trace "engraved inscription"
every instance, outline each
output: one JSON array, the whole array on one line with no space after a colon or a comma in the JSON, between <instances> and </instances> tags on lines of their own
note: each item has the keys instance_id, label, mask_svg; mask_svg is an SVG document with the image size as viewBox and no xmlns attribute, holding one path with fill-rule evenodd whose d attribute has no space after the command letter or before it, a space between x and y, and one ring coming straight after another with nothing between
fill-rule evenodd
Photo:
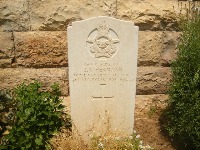
<instances>
[{"instance_id":1,"label":"engraved inscription","mask_svg":"<svg viewBox=\"0 0 200 150\"><path fill-rule=\"evenodd\" d=\"M94 34L93 32L94 35L90 34L87 40L87 43L89 43L90 50L89 50L95 58L110 58L115 54L117 50L116 45L116 43L119 43L119 40L116 34L113 30L109 29L104 21L103 23L98 26L94 31L93 29ZM112 35L116 36L113 39Z\"/></svg>"},{"instance_id":2,"label":"engraved inscription","mask_svg":"<svg viewBox=\"0 0 200 150\"><path fill-rule=\"evenodd\" d=\"M134 77L130 74L126 73L124 73L123 68L117 63L85 63L84 66L85 66L81 72L74 73L73 76L73 82L86 82L99 81L103 82L114 81L133 82L134 81Z\"/></svg>"}]
</instances>

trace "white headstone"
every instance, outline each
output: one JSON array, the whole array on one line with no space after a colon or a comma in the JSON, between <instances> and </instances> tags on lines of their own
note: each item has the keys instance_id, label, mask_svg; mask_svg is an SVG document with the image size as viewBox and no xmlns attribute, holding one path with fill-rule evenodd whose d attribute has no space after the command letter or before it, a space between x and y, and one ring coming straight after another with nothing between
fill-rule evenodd
<instances>
[{"instance_id":1,"label":"white headstone","mask_svg":"<svg viewBox=\"0 0 200 150\"><path fill-rule=\"evenodd\" d=\"M71 27L68 27L68 44L69 76L71 111L71 115L73 122L80 134L86 137L94 132L106 133L108 132L119 131L126 134L131 134L133 130L134 120L134 108L135 104L136 82L137 64L138 42L138 27L133 24L132 22L119 20L114 18L106 17L97 17L86 20L74 22Z\"/></svg>"}]
</instances>

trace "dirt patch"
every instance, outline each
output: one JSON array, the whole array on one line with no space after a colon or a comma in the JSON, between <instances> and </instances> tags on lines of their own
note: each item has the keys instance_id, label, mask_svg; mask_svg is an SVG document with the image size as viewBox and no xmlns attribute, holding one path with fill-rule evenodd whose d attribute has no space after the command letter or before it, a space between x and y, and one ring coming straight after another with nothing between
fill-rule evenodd
<instances>
[{"instance_id":1,"label":"dirt patch","mask_svg":"<svg viewBox=\"0 0 200 150\"><path fill-rule=\"evenodd\" d=\"M175 150L175 149L172 145L171 140L170 142L166 135L165 136L163 132L161 129L159 120L161 111L159 110L160 111L156 110L158 111L151 115L148 114L150 113L149 111L145 112L142 112L141 116L144 116L135 120L135 129L140 136L141 134L141 139L143 140L144 144L145 145L149 145L157 150Z\"/></svg>"}]
</instances>

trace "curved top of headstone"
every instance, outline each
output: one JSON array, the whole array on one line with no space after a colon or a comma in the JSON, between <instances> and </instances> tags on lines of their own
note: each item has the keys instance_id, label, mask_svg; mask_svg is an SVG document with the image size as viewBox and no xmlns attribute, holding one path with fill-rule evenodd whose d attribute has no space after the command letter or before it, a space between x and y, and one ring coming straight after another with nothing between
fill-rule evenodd
<instances>
[{"instance_id":1,"label":"curved top of headstone","mask_svg":"<svg viewBox=\"0 0 200 150\"><path fill-rule=\"evenodd\" d=\"M71 27L68 27L68 31L69 30L77 31L78 34L76 36L77 38L84 37L81 39L86 39L86 43L88 51L92 57L102 60L103 59L108 59L113 57L117 52L119 45L124 44L120 42L123 41L125 42L130 39L126 38L129 37L128 34L138 34L138 27L133 25L135 24L134 23L130 21L126 21L117 19L112 17L102 16L98 16L100 17L94 17L89 19L73 22Z\"/></svg>"},{"instance_id":2,"label":"curved top of headstone","mask_svg":"<svg viewBox=\"0 0 200 150\"><path fill-rule=\"evenodd\" d=\"M103 20L107 19L105 20L111 20L117 22L130 23L133 25L134 25L134 22L130 21L122 20L112 17L104 16L97 16L99 17L94 17L83 20L72 22L72 27L73 25L74 24L79 23L92 21L94 20L105 19Z\"/></svg>"}]
</instances>

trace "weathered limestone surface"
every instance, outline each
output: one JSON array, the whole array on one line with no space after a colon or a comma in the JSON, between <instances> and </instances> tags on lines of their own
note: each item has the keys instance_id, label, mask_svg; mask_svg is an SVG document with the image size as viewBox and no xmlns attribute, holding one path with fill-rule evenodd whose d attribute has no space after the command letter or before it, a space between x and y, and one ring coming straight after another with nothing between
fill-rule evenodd
<instances>
[{"instance_id":1,"label":"weathered limestone surface","mask_svg":"<svg viewBox=\"0 0 200 150\"><path fill-rule=\"evenodd\" d=\"M178 50L177 48L178 44L180 41L181 33L175 32L169 32L166 34L164 34L162 43L163 43L163 47L161 49L161 53L162 53L160 62L162 66L170 66L170 63L176 59Z\"/></svg>"},{"instance_id":2,"label":"weathered limestone surface","mask_svg":"<svg viewBox=\"0 0 200 150\"><path fill-rule=\"evenodd\" d=\"M0 31L25 31L29 30L30 22L30 17L29 12L30 14L29 7L29 2L26 0L0 0Z\"/></svg>"},{"instance_id":3,"label":"weathered limestone surface","mask_svg":"<svg viewBox=\"0 0 200 150\"><path fill-rule=\"evenodd\" d=\"M8 32L0 32L0 67L11 67L12 62L14 58L14 44L13 40L12 33Z\"/></svg>"},{"instance_id":4,"label":"weathered limestone surface","mask_svg":"<svg viewBox=\"0 0 200 150\"><path fill-rule=\"evenodd\" d=\"M177 22L175 18L175 12L173 9L173 5L176 10L178 4L176 0L133 0L135 1L129 0L119 0L118 8L118 12L117 16L124 19L133 20L137 26L138 25L140 28L140 30L177 30Z\"/></svg>"},{"instance_id":5,"label":"weathered limestone surface","mask_svg":"<svg viewBox=\"0 0 200 150\"><path fill-rule=\"evenodd\" d=\"M139 43L138 62L138 66L170 66L170 64L176 57L176 47L178 43L180 35L180 33L178 32L168 32L170 31L160 32L144 31L140 31L139 34Z\"/></svg>"},{"instance_id":6,"label":"weathered limestone surface","mask_svg":"<svg viewBox=\"0 0 200 150\"><path fill-rule=\"evenodd\" d=\"M137 95L141 95L156 94L162 94L166 93L166 92L168 88L168 84L171 78L171 74L170 69L169 67L140 67L139 69L138 67L137 84L137 88L136 86L137 91Z\"/></svg>"},{"instance_id":7,"label":"weathered limestone surface","mask_svg":"<svg viewBox=\"0 0 200 150\"><path fill-rule=\"evenodd\" d=\"M56 1L50 1L37 1L31 2L32 9L31 12L32 13L31 20L35 23L32 23L32 28L33 30L37 29L42 30L65 30L67 25L73 21L85 19L99 15L104 16L104 15L111 16L121 19L134 20L135 24L139 26L141 30L176 30L177 24L176 20L174 20L173 9L173 5L177 5L175 0L170 1L168 0L161 1L151 0L118 0L119 1L113 0L107 1L103 0L97 1L88 0L84 0L68 1L66 4L65 0Z\"/></svg>"},{"instance_id":8,"label":"weathered limestone surface","mask_svg":"<svg viewBox=\"0 0 200 150\"><path fill-rule=\"evenodd\" d=\"M55 1L45 0L36 0L32 1L28 0L2 0L0 3L0 31L11 30L19 31L36 30L44 30L49 31L62 30L66 30L68 25L73 21L87 19L91 17L102 16L111 16L120 19L130 20L135 22L135 24L139 26L141 30L177 30L177 22L175 18L173 7L173 5L176 11L178 5L176 0L160 0L162 1L154 0L108 0L110 1L102 0L95 1L91 0L59 0Z\"/></svg>"},{"instance_id":9,"label":"weathered limestone surface","mask_svg":"<svg viewBox=\"0 0 200 150\"><path fill-rule=\"evenodd\" d=\"M67 66L67 37L66 32L58 31L56 32L16 32L14 33L15 41L16 61L18 66L33 67L39 68L44 67L53 67L60 66L58 67Z\"/></svg>"},{"instance_id":10,"label":"weathered limestone surface","mask_svg":"<svg viewBox=\"0 0 200 150\"><path fill-rule=\"evenodd\" d=\"M161 108L165 108L167 103L166 102L168 98L168 95L162 94L153 94L151 95L136 95L136 101L135 110L136 108L135 114L136 116L145 117L141 115L145 114L144 113L144 111L148 112L151 108L155 108L159 109ZM141 112L143 113L140 113Z\"/></svg>"},{"instance_id":11,"label":"weathered limestone surface","mask_svg":"<svg viewBox=\"0 0 200 150\"><path fill-rule=\"evenodd\" d=\"M39 68L68 66L67 49L67 39L66 35L67 35L66 31L42 31L36 32L14 32L15 44L15 51L16 63L18 66ZM138 62L138 66L170 66L171 61L176 58L176 53L175 49L179 40L180 32L159 31L155 32L151 31L139 31L139 41ZM13 42L6 39L2 42L5 44L11 44ZM7 34L10 35L10 33ZM3 60L0 61L3 62Z\"/></svg>"},{"instance_id":12,"label":"weathered limestone surface","mask_svg":"<svg viewBox=\"0 0 200 150\"><path fill-rule=\"evenodd\" d=\"M43 83L44 86L43 89L48 90L53 83L57 83L60 85L62 94L64 95L68 95L68 72L66 68L60 68L42 69L36 69L30 68L32 69L13 68L5 69L0 69L0 88L1 90L7 88L13 88L20 84L24 82L29 83L27 82L32 82L33 80L37 80Z\"/></svg>"},{"instance_id":13,"label":"weathered limestone surface","mask_svg":"<svg viewBox=\"0 0 200 150\"><path fill-rule=\"evenodd\" d=\"M59 83L62 91L62 95L68 95L68 69L66 68L45 68L41 69L25 68L8 68L6 69L0 69L0 89L11 88L15 87L15 86L20 84L25 81L29 82L36 79L44 83L44 86L49 88L51 83L52 85L54 82ZM157 94L161 94L165 93L167 89L167 85L169 82L171 78L171 74L170 69L169 67L140 67L138 68L137 79L137 88L136 86L137 91L136 94L139 95Z\"/></svg>"},{"instance_id":14,"label":"weathered limestone surface","mask_svg":"<svg viewBox=\"0 0 200 150\"><path fill-rule=\"evenodd\" d=\"M94 0L61 0L55 1L45 0L43 1L37 0L30 2L31 8L31 25L33 30L66 30L68 25L73 21L75 21L85 19L96 16L113 16L113 14L115 10L115 0L109 0L109 2L104 0L92 1Z\"/></svg>"}]
</instances>

